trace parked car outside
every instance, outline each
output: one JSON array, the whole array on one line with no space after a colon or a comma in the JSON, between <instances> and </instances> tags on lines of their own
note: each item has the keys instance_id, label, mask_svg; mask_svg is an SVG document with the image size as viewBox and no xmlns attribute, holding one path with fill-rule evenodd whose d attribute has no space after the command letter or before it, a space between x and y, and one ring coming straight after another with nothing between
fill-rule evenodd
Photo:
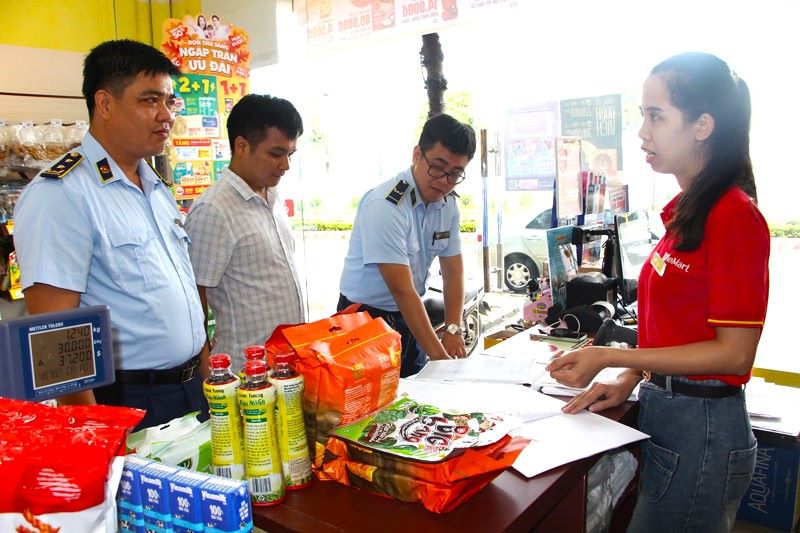
<instances>
[{"instance_id":1,"label":"parked car outside","mask_svg":"<svg viewBox=\"0 0 800 533\"><path fill-rule=\"evenodd\" d=\"M539 213L522 228L518 226L507 226L502 242L502 247L504 259L504 283L510 291L518 293L526 293L529 280L539 278L543 268L543 264L548 261L546 230L552 228L552 209L547 209Z\"/></svg>"}]
</instances>

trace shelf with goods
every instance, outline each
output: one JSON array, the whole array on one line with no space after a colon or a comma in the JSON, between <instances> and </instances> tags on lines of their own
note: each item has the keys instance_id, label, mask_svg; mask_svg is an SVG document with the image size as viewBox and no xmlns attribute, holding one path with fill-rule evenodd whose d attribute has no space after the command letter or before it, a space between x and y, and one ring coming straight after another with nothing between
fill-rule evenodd
<instances>
[{"instance_id":1,"label":"shelf with goods","mask_svg":"<svg viewBox=\"0 0 800 533\"><path fill-rule=\"evenodd\" d=\"M66 124L60 119L55 118L48 121L39 123L29 120L18 122L10 122L0 121L0 295L9 300L20 300L22 295L19 285L19 270L17 265L13 240L13 213L16 202L23 188L39 172L53 161L71 149L79 145L88 128L88 124L81 120Z\"/></svg>"}]
</instances>

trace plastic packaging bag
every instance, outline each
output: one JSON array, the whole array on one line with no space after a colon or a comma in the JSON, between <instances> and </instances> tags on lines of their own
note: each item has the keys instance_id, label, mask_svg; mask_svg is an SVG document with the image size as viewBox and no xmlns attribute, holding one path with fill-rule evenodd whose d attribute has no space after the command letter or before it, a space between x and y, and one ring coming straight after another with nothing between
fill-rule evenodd
<instances>
[{"instance_id":1,"label":"plastic packaging bag","mask_svg":"<svg viewBox=\"0 0 800 533\"><path fill-rule=\"evenodd\" d=\"M116 509L114 497L120 477L126 433L144 418L144 410L106 406L77 406L51 407L36 403L0 398L0 469L3 479L0 489L0 531L107 531L116 529Z\"/></svg>"},{"instance_id":2,"label":"plastic packaging bag","mask_svg":"<svg viewBox=\"0 0 800 533\"><path fill-rule=\"evenodd\" d=\"M379 318L374 320L365 312L339 314L310 324L279 328L266 343L267 352L272 354L290 347L297 352L296 369L305 379L303 406L307 435L315 466L319 468L328 434L339 425L350 423L388 404L396 398L399 379L401 348L400 335Z\"/></svg>"}]
</instances>

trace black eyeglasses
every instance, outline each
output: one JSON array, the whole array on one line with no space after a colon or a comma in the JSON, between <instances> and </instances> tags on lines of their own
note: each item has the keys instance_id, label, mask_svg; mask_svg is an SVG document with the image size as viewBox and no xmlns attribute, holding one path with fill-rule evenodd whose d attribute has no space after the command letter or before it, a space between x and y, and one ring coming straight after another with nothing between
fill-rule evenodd
<instances>
[{"instance_id":1,"label":"black eyeglasses","mask_svg":"<svg viewBox=\"0 0 800 533\"><path fill-rule=\"evenodd\" d=\"M447 172L444 168L434 165L433 166L427 158L424 152L421 151L422 156L429 167L427 172L429 176L435 179L439 179L445 176L449 184L454 185L458 184L465 179L465 171L455 171Z\"/></svg>"}]
</instances>

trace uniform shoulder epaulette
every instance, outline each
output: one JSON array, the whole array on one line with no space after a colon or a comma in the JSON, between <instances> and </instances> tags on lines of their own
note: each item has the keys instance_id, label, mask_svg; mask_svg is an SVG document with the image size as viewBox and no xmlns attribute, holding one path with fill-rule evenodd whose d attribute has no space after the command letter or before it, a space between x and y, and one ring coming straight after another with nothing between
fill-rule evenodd
<instances>
[{"instance_id":1,"label":"uniform shoulder epaulette","mask_svg":"<svg viewBox=\"0 0 800 533\"><path fill-rule=\"evenodd\" d=\"M409 187L409 183L404 180L400 180L385 198L387 200L397 206L405 194Z\"/></svg>"},{"instance_id":2,"label":"uniform shoulder epaulette","mask_svg":"<svg viewBox=\"0 0 800 533\"><path fill-rule=\"evenodd\" d=\"M42 176L49 179L61 179L78 165L82 161L83 157L81 153L73 151L66 154L51 167L40 174Z\"/></svg>"}]
</instances>

